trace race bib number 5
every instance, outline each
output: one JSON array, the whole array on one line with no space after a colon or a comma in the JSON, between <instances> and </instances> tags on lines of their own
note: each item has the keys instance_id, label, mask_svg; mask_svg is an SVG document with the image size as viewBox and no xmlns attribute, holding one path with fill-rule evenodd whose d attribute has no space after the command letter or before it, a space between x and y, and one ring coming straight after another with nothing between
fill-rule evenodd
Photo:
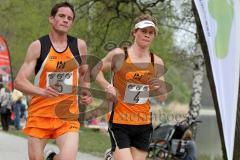
<instances>
[{"instance_id":1,"label":"race bib number 5","mask_svg":"<svg viewBox=\"0 0 240 160\"><path fill-rule=\"evenodd\" d=\"M55 89L60 93L72 93L73 79L73 72L47 72L47 87L49 86Z\"/></svg>"},{"instance_id":2,"label":"race bib number 5","mask_svg":"<svg viewBox=\"0 0 240 160\"><path fill-rule=\"evenodd\" d=\"M142 104L146 103L149 98L149 86L147 85L131 83L127 83L127 84L124 97L124 101L125 103L136 104Z\"/></svg>"}]
</instances>

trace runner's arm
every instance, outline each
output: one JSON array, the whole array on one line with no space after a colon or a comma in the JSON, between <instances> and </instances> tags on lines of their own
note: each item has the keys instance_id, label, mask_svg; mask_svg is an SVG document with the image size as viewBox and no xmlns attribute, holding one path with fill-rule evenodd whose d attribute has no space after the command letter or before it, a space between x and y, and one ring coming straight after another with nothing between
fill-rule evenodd
<instances>
[{"instance_id":1,"label":"runner's arm","mask_svg":"<svg viewBox=\"0 0 240 160\"><path fill-rule=\"evenodd\" d=\"M40 95L38 96L49 97L53 97L58 95L58 92L57 92L50 87L46 88L46 89L35 86L31 83L29 79L30 79L35 68L37 60L38 59L40 55L41 45L39 40L32 42L29 47L23 64L18 72L16 77L14 81L14 86L17 90L21 91L26 94L33 96Z\"/></svg>"},{"instance_id":2,"label":"runner's arm","mask_svg":"<svg viewBox=\"0 0 240 160\"><path fill-rule=\"evenodd\" d=\"M112 84L105 79L103 72L112 71L116 67L115 64L117 63L113 62L113 57L118 54L124 51L121 50L123 49L117 48L111 51L95 66L93 70L96 78L96 82L108 93L107 99L114 101L116 97L117 92L116 91Z\"/></svg>"},{"instance_id":3,"label":"runner's arm","mask_svg":"<svg viewBox=\"0 0 240 160\"><path fill-rule=\"evenodd\" d=\"M118 54L120 49L119 48L115 48L117 49L114 49L107 54L94 68L95 71L93 72L97 75L94 76L96 77L96 81L102 88L106 90L111 84L105 79L103 72L113 71L114 65L115 63L113 61L113 57L117 54Z\"/></svg>"},{"instance_id":4,"label":"runner's arm","mask_svg":"<svg viewBox=\"0 0 240 160\"><path fill-rule=\"evenodd\" d=\"M81 90L80 94L81 92L80 99L81 103L86 104L88 104L92 102L92 98L89 90L90 88L90 74L87 62L87 46L84 40L78 39L78 48L80 52L80 56L82 61L81 65L79 69L79 83Z\"/></svg>"},{"instance_id":5,"label":"runner's arm","mask_svg":"<svg viewBox=\"0 0 240 160\"><path fill-rule=\"evenodd\" d=\"M154 66L155 74L155 78L154 78L149 81L150 87L150 89L156 90L155 94L157 94L157 96L160 102L166 101L165 100L167 97L167 87L165 82L164 73L165 73L164 68L164 63L161 58L155 55L154 54L154 59L155 63Z\"/></svg>"}]
</instances>

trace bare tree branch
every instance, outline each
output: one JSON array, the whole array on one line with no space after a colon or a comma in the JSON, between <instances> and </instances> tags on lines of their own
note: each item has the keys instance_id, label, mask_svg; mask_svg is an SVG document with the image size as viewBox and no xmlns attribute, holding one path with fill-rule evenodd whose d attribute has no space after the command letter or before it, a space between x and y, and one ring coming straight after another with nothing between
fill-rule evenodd
<instances>
[{"instance_id":1,"label":"bare tree branch","mask_svg":"<svg viewBox=\"0 0 240 160\"><path fill-rule=\"evenodd\" d=\"M178 30L182 30L186 32L190 33L194 35L197 33L195 32L194 32L188 29L178 26L166 24L162 24L160 25L164 26Z\"/></svg>"}]
</instances>

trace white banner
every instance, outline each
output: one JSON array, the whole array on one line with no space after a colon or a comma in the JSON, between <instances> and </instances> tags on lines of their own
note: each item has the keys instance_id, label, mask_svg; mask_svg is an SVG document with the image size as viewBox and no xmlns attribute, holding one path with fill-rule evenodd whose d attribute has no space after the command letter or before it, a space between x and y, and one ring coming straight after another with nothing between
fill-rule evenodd
<instances>
[{"instance_id":1,"label":"white banner","mask_svg":"<svg viewBox=\"0 0 240 160\"><path fill-rule=\"evenodd\" d=\"M198 11L204 32L207 43L214 78L221 117L223 129L225 145L226 146L227 156L229 160L232 160L234 147L234 139L236 119L237 105L238 91L239 79L240 57L240 18L239 20L240 11L239 0L194 0Z\"/></svg>"}]
</instances>

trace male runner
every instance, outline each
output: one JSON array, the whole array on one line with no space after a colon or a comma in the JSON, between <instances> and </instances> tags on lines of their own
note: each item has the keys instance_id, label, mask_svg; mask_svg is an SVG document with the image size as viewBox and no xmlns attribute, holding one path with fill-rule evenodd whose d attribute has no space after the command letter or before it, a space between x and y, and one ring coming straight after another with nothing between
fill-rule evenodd
<instances>
[{"instance_id":1,"label":"male runner","mask_svg":"<svg viewBox=\"0 0 240 160\"><path fill-rule=\"evenodd\" d=\"M82 40L68 35L68 32L73 23L75 16L75 12L73 6L66 2L56 4L52 9L49 21L51 28L50 33L31 43L28 49L25 60L16 77L15 82L15 88L27 94L32 96L28 110L28 116L26 126L24 129L24 133L28 135L28 152L30 160L44 160L44 149L48 139L55 139L60 151L59 154L52 152L48 152L45 158L48 160L75 160L77 155L78 148L79 130L80 125L77 118L78 110L78 101L77 90L80 80L80 86L85 88L85 90L81 90L80 102L84 104L89 104L91 101L91 96L87 89L89 87L89 83L83 80L87 69L86 60L87 48L85 42ZM35 73L34 85L32 84L29 79L34 71Z\"/></svg>"}]
</instances>

